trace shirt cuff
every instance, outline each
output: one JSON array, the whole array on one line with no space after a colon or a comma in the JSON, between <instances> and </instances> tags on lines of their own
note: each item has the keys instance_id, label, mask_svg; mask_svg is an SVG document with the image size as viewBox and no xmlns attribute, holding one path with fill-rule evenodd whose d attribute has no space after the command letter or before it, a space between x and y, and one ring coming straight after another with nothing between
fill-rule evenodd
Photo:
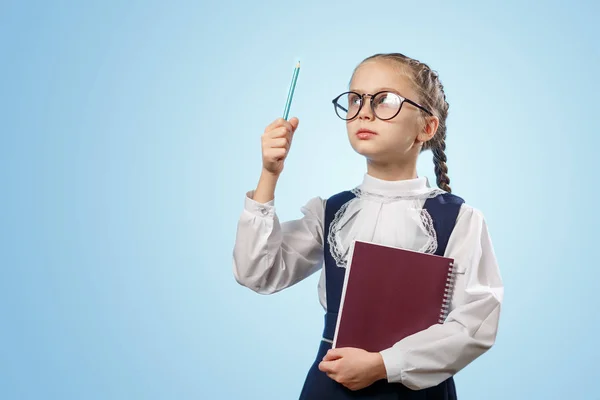
<instances>
[{"instance_id":1,"label":"shirt cuff","mask_svg":"<svg viewBox=\"0 0 600 400\"><path fill-rule=\"evenodd\" d=\"M382 356L384 364L386 370L387 378L388 382L402 383L402 373L401 364L396 361L397 355L395 349L393 347L380 351L380 355Z\"/></svg>"},{"instance_id":2,"label":"shirt cuff","mask_svg":"<svg viewBox=\"0 0 600 400\"><path fill-rule=\"evenodd\" d=\"M251 213L256 216L263 217L272 217L275 211L274 200L271 200L265 203L261 203L256 201L252 198L254 194L254 190L246 192L245 202L244 204L245 210Z\"/></svg>"}]
</instances>

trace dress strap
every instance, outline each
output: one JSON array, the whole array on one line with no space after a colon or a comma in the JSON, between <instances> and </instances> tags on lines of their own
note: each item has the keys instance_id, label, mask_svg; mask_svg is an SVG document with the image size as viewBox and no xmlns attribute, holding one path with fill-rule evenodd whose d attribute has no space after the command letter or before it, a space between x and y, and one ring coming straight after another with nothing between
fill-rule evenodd
<instances>
[{"instance_id":1,"label":"dress strap","mask_svg":"<svg viewBox=\"0 0 600 400\"><path fill-rule=\"evenodd\" d=\"M435 253L437 255L443 256L445 252L450 236L454 228L459 212L464 200L458 196L448 193L444 193L435 197L427 199L423 207L428 212L432 219L437 238L437 249Z\"/></svg>"}]
</instances>

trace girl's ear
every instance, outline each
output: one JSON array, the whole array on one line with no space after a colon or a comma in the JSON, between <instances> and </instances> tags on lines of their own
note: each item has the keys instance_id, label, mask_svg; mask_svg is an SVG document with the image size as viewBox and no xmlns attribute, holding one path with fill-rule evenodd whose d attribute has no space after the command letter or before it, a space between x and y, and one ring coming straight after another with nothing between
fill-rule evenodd
<instances>
[{"instance_id":1,"label":"girl's ear","mask_svg":"<svg viewBox=\"0 0 600 400\"><path fill-rule=\"evenodd\" d=\"M432 139L437 131L439 124L439 119L434 116L429 116L424 119L424 123L423 127L421 131L417 137L418 141L422 142L426 142Z\"/></svg>"}]
</instances>

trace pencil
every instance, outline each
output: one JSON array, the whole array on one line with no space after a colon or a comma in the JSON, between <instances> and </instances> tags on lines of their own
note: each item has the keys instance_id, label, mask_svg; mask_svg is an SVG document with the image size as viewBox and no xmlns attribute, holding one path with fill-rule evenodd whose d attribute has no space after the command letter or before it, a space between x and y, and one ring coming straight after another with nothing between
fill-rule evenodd
<instances>
[{"instance_id":1,"label":"pencil","mask_svg":"<svg viewBox=\"0 0 600 400\"><path fill-rule=\"evenodd\" d=\"M298 76L300 68L300 62L298 61L294 70L292 80L288 94L288 95L284 111L283 117L286 121L288 119L290 108L294 92Z\"/></svg>"}]
</instances>

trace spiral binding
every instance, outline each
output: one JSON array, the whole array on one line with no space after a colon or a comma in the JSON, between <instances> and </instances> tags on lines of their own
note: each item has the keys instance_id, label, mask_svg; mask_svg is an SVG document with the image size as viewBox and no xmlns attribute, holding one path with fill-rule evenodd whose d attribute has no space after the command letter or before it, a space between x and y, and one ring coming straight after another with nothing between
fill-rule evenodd
<instances>
[{"instance_id":1,"label":"spiral binding","mask_svg":"<svg viewBox=\"0 0 600 400\"><path fill-rule=\"evenodd\" d=\"M439 318L438 323L443 324L448 315L451 301L455 284L456 275L454 263L450 263L450 266L444 292L443 300L440 314Z\"/></svg>"}]
</instances>

